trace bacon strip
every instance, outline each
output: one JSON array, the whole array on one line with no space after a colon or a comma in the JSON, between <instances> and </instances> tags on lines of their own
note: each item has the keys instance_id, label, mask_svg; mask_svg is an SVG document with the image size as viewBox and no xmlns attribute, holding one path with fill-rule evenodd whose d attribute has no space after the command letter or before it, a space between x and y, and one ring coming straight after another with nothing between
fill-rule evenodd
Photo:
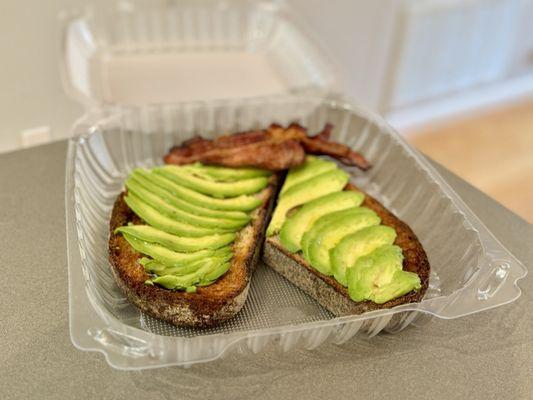
<instances>
[{"instance_id":1,"label":"bacon strip","mask_svg":"<svg viewBox=\"0 0 533 400\"><path fill-rule=\"evenodd\" d=\"M356 166L363 170L370 168L368 161L360 154L352 150L348 146L338 143L329 141L333 126L327 123L322 131L311 137L307 135L307 130L298 124L292 124L285 128L273 123L267 130L260 130L244 132L223 136L213 140L209 140L198 136L186 141L179 146L174 146L164 158L165 163L181 165L196 162L219 165L230 167L254 167L267 169L275 171L286 169L299 165L304 161L305 153L331 156L350 166Z\"/></svg>"}]
</instances>

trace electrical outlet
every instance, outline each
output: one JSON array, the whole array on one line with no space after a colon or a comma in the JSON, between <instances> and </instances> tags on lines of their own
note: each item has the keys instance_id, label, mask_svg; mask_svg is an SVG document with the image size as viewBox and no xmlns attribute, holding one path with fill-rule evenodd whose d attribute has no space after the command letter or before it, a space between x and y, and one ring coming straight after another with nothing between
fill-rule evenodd
<instances>
[{"instance_id":1,"label":"electrical outlet","mask_svg":"<svg viewBox=\"0 0 533 400\"><path fill-rule=\"evenodd\" d=\"M25 148L38 145L47 143L51 141L51 131L49 126L40 126L42 127L37 127L29 129L23 131L19 134L22 147Z\"/></svg>"}]
</instances>

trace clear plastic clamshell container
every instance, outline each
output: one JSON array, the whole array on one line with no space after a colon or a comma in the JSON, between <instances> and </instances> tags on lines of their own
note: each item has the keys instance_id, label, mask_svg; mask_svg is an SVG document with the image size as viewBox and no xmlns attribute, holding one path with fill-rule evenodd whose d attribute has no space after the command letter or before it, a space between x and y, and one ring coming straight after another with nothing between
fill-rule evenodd
<instances>
[{"instance_id":1,"label":"clear plastic clamshell container","mask_svg":"<svg viewBox=\"0 0 533 400\"><path fill-rule=\"evenodd\" d=\"M95 96L90 76L85 91L69 77L77 71L72 70L66 76L70 88L79 87L79 95L93 108L75 126L67 158L66 201L69 281L70 331L73 343L82 350L101 351L112 366L124 369L138 369L191 364L217 359L232 350L258 352L273 341L284 351L297 347L312 349L324 342L344 343L356 334L375 335L381 331L396 332L414 322L421 324L432 317L455 318L501 305L515 300L521 294L517 282L528 271L492 235L424 158L409 147L381 117L345 101L341 97L310 94L309 90L321 91L318 83L327 81L327 68L317 67L310 42L274 8L244 2L235 8L248 33L264 25L254 26L255 21L268 21L269 33L254 32L250 38L262 37L264 48L275 52L276 42L268 43L273 31L289 36L277 38L277 43L285 44L298 37L311 51L301 61L300 71L322 71L306 76L306 83L287 90L290 94L270 96L157 105L129 106ZM116 197L123 189L124 179L133 168L157 165L171 146L198 134L211 138L229 132L263 127L274 122L285 124L296 121L317 132L327 121L335 126L332 139L346 144L362 152L374 164L369 173L350 168L352 182L377 198L400 218L410 225L424 246L431 265L430 285L422 302L353 316L335 317L271 269L260 263L254 274L248 298L241 312L233 319L215 328L200 330L176 327L144 314L129 302L115 284L108 263L108 223L111 209ZM88 24L88 18L71 20L67 27L66 44L77 40L78 24ZM211 3L206 9L211 21L227 11L225 3ZM113 58L112 39L107 39L107 47L97 50L98 57ZM280 66L278 71L288 79L297 66ZM152 21L146 14L140 14L135 21ZM128 50L143 52L146 48L129 45ZM140 22L137 28L145 34L150 30ZM183 6L178 14L196 12ZM65 62L65 70L74 67ZM198 26L212 26L204 22Z\"/></svg>"},{"instance_id":2,"label":"clear plastic clamshell container","mask_svg":"<svg viewBox=\"0 0 533 400\"><path fill-rule=\"evenodd\" d=\"M121 0L112 8L107 4L101 9L96 8L79 15L75 13L67 20L62 39L62 75L65 89L70 96L90 108L114 104L140 105L242 98L293 93L321 93L338 89L332 64L298 27L302 22L280 1L234 0L230 1L202 0L133 2Z\"/></svg>"}]
</instances>

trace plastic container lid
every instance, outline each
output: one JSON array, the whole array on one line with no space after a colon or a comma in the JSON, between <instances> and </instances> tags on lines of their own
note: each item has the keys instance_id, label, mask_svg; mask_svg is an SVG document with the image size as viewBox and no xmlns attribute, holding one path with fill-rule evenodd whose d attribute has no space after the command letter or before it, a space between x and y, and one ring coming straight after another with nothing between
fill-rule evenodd
<instances>
[{"instance_id":1,"label":"plastic container lid","mask_svg":"<svg viewBox=\"0 0 533 400\"><path fill-rule=\"evenodd\" d=\"M135 105L140 106L188 101L202 101L300 93L319 94L337 91L334 68L302 29L288 6L279 1L203 1L183 1L175 4L148 4L120 1L111 9L94 9L67 19L63 34L62 72L65 89L69 95L89 108L102 107L109 105Z\"/></svg>"}]
</instances>

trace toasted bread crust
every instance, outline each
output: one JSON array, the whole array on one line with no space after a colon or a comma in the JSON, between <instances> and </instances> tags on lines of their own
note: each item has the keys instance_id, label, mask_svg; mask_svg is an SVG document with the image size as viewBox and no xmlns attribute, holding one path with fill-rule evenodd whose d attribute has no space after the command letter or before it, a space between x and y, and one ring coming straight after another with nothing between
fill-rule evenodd
<instances>
[{"instance_id":1,"label":"toasted bread crust","mask_svg":"<svg viewBox=\"0 0 533 400\"><path fill-rule=\"evenodd\" d=\"M234 316L243 306L247 296L252 273L259 258L265 229L278 188L279 176L273 174L267 187L260 193L264 203L253 213L253 222L239 232L233 246L234 255L229 271L213 284L205 287L198 287L196 293L187 293L183 291L172 291L155 285L151 286L144 283L150 277L138 262L142 255L133 249L121 234L114 234L115 229L130 222L141 223L140 219L129 209L124 200L124 192L119 195L114 205L110 220L109 257L112 272L117 284L131 302L148 314L176 325L204 328L216 325Z\"/></svg>"},{"instance_id":2,"label":"toasted bread crust","mask_svg":"<svg viewBox=\"0 0 533 400\"><path fill-rule=\"evenodd\" d=\"M394 244L402 248L404 256L403 270L417 273L421 281L421 289L392 300L383 304L377 304L371 301L355 302L350 299L347 289L336 281L333 277L327 276L321 273L314 268L302 257L301 253L291 253L284 248L277 236L267 238L263 252L263 261L319 302L324 307L337 316L359 314L369 311L393 307L401 304L417 302L421 301L428 287L430 267L427 256L420 242L409 226L399 219L374 198L365 193L365 199L362 205L375 211L382 220L382 224L394 228L397 234ZM362 191L350 184L345 189Z\"/></svg>"}]
</instances>

